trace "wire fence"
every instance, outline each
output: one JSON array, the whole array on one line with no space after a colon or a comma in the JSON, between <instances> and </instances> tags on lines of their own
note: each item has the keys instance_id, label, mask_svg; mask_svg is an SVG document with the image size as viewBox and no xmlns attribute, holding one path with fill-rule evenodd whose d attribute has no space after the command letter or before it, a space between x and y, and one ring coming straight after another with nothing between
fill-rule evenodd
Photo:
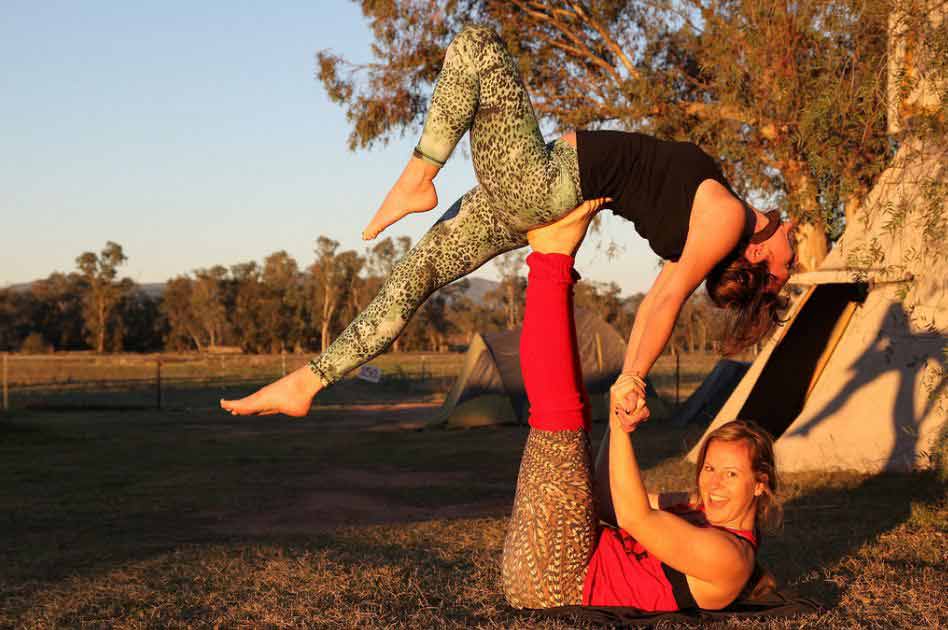
<instances>
[{"instance_id":1,"label":"wire fence","mask_svg":"<svg viewBox=\"0 0 948 630\"><path fill-rule=\"evenodd\" d=\"M222 397L238 397L305 365L311 356L300 354L253 355L231 354L133 354L99 355L88 353L62 353L49 355L2 354L2 408L6 410L20 408L68 409L75 408L150 408L212 406ZM365 383L377 390L415 386L430 390L449 387L461 367L463 354L399 353L380 356L369 365L380 371L380 383ZM352 381L359 376L354 373L346 381Z\"/></svg>"},{"instance_id":2,"label":"wire fence","mask_svg":"<svg viewBox=\"0 0 948 630\"><path fill-rule=\"evenodd\" d=\"M3 354L0 375L2 382L2 409L149 409L216 406L220 398L241 397L306 364L311 357L303 354L246 355L240 354L129 354L101 355L80 352L44 355ZM326 403L385 398L386 394L411 392L435 395L445 393L456 378L464 361L464 353L389 353L377 358L368 365L380 371L379 383L360 381L355 373L320 396L320 402ZM713 354L693 353L676 356L669 353L659 358L648 377L658 392L669 403L682 403L700 384L719 358Z\"/></svg>"}]
</instances>

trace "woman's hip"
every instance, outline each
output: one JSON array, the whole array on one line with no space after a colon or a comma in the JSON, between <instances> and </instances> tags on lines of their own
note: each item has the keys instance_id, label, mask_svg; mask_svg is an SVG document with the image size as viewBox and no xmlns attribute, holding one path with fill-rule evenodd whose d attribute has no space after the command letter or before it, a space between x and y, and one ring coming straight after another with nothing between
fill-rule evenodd
<instances>
[{"instance_id":1,"label":"woman's hip","mask_svg":"<svg viewBox=\"0 0 948 630\"><path fill-rule=\"evenodd\" d=\"M478 168L478 179L490 202L503 222L516 231L523 233L536 227L550 223L560 218L583 202L580 185L578 164L575 148L560 139L545 145L545 159L539 162L527 156L522 160L512 160L509 169L486 172Z\"/></svg>"}]
</instances>

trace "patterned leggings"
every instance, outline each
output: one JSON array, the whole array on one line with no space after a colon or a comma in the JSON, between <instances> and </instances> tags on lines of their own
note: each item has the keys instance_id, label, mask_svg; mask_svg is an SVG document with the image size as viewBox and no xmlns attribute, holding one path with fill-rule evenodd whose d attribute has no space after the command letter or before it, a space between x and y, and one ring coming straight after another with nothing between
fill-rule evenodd
<instances>
[{"instance_id":1,"label":"patterned leggings","mask_svg":"<svg viewBox=\"0 0 948 630\"><path fill-rule=\"evenodd\" d=\"M384 351L402 330L418 307L437 289L473 271L497 255L526 245L527 230L552 222L582 202L575 148L564 142L545 143L514 60L495 32L482 26L469 26L459 33L447 49L416 155L436 164L445 162L464 133L469 130L473 163L479 184L456 201L394 269L376 297L309 367L327 386Z\"/></svg>"},{"instance_id":2,"label":"patterned leggings","mask_svg":"<svg viewBox=\"0 0 948 630\"><path fill-rule=\"evenodd\" d=\"M527 260L530 269L520 351L522 373L530 405L530 431L523 454L513 509L504 546L502 572L504 593L509 603L516 608L542 608L581 604L586 571L598 537L598 522L588 428L588 406L581 378L572 313L572 287L576 277L572 269L572 258L564 255L532 253Z\"/></svg>"},{"instance_id":3,"label":"patterned leggings","mask_svg":"<svg viewBox=\"0 0 948 630\"><path fill-rule=\"evenodd\" d=\"M593 495L592 466L588 433L584 430L547 431L531 427L523 453L514 503L503 550L502 571L503 591L508 602L512 607L538 609L582 604L583 588L588 565L598 539L598 522Z\"/></svg>"}]
</instances>

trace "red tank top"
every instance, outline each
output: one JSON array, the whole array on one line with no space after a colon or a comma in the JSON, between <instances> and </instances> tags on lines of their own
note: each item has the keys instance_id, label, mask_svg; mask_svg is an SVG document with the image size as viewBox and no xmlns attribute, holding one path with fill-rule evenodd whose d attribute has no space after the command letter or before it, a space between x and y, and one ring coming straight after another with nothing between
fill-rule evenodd
<instances>
[{"instance_id":1,"label":"red tank top","mask_svg":"<svg viewBox=\"0 0 948 630\"><path fill-rule=\"evenodd\" d=\"M589 564L584 586L583 605L632 607L651 612L677 611L683 608L696 607L684 574L663 563L653 556L636 540L622 529L605 527L601 531L599 541ZM681 504L668 509L701 527L712 527L703 518L703 510ZM753 531L730 529L720 528L748 541L757 550L757 537Z\"/></svg>"}]
</instances>

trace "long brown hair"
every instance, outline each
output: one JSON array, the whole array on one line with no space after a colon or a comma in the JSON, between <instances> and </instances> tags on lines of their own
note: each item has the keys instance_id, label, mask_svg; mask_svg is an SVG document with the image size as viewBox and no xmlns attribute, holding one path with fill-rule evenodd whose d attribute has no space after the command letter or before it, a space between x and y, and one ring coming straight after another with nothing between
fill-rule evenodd
<instances>
[{"instance_id":1,"label":"long brown hair","mask_svg":"<svg viewBox=\"0 0 948 630\"><path fill-rule=\"evenodd\" d=\"M752 263L741 253L724 259L713 268L706 278L706 288L713 304L728 311L726 320L722 350L725 355L732 355L757 343L771 332L777 324L781 323L780 312L787 304L786 298L768 289L771 277L766 261Z\"/></svg>"},{"instance_id":2,"label":"long brown hair","mask_svg":"<svg viewBox=\"0 0 948 630\"><path fill-rule=\"evenodd\" d=\"M782 519L782 507L777 496L779 482L775 464L773 438L767 431L755 422L746 420L734 420L719 427L706 438L699 450L695 480L696 494L700 504L701 496L697 491L699 478L704 465L710 443L715 440L730 442L745 441L749 450L752 470L758 482L764 482L764 492L756 498L756 526L765 531L774 531L779 529Z\"/></svg>"}]
</instances>

